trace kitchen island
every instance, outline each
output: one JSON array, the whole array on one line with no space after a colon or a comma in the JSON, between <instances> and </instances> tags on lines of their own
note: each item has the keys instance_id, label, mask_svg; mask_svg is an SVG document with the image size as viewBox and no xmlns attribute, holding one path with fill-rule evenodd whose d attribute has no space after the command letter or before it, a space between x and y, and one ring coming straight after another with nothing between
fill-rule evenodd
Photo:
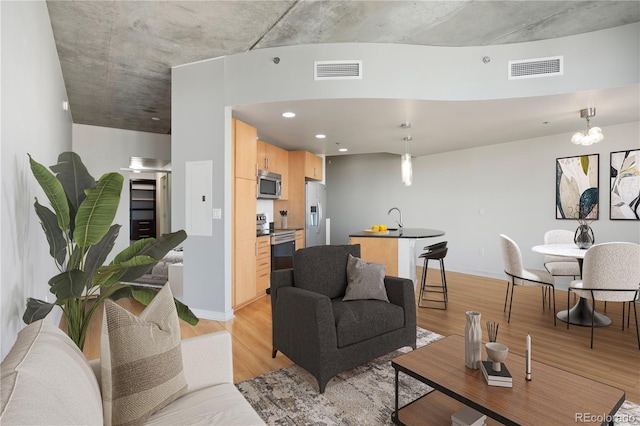
<instances>
[{"instance_id":1,"label":"kitchen island","mask_svg":"<svg viewBox=\"0 0 640 426\"><path fill-rule=\"evenodd\" d=\"M417 282L416 269L416 257L415 246L418 239L438 237L445 235L444 231L431 229L419 228L400 228L400 229L381 232L360 231L349 235L350 239L350 244L361 244L361 257L368 262L372 262L381 263L386 265L386 275L395 276L411 279L415 286Z\"/></svg>"}]
</instances>

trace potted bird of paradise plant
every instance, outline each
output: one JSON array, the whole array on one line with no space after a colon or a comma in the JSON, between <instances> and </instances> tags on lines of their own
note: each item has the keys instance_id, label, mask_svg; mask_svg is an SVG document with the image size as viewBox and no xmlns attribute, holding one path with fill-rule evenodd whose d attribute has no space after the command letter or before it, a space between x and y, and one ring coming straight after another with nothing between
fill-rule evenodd
<instances>
[{"instance_id":1,"label":"potted bird of paradise plant","mask_svg":"<svg viewBox=\"0 0 640 426\"><path fill-rule=\"evenodd\" d=\"M113 172L104 174L97 182L89 173L78 155L73 152L65 152L59 155L57 164L48 169L28 155L31 171L47 197L51 208L41 205L36 196L34 207L48 242L50 254L60 272L49 280L50 290L57 299L52 303L28 297L23 319L27 324L46 317L56 305L60 307L67 324L67 334L82 351L90 320L97 307L107 298L116 299L124 297L132 297L146 306L157 293L155 289L135 287L129 283L143 275L170 251L187 238L186 233L182 230L155 238L148 238L137 241L117 254L109 264L104 264L116 241L121 225L112 224L119 204L124 178L120 173ZM199 320L187 306L175 299L179 318L194 326Z\"/></svg>"}]
</instances>

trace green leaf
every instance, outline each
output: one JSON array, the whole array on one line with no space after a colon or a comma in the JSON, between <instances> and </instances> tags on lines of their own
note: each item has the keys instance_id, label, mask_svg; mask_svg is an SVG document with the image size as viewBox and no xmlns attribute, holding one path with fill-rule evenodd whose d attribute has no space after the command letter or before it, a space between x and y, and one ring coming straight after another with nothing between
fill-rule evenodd
<instances>
[{"instance_id":1,"label":"green leaf","mask_svg":"<svg viewBox=\"0 0 640 426\"><path fill-rule=\"evenodd\" d=\"M88 289L92 286L93 277L98 270L99 267L103 265L108 255L111 251L119 234L121 225L112 225L106 235L102 238L98 244L90 248L86 256L84 270L87 276L86 288Z\"/></svg>"},{"instance_id":2,"label":"green leaf","mask_svg":"<svg viewBox=\"0 0 640 426\"><path fill-rule=\"evenodd\" d=\"M82 296L85 287L86 275L83 271L76 269L66 271L51 278L49 281L51 293L55 294L57 299L56 304L58 304L71 299L77 299Z\"/></svg>"},{"instance_id":3,"label":"green leaf","mask_svg":"<svg viewBox=\"0 0 640 426\"><path fill-rule=\"evenodd\" d=\"M145 245L136 255L145 255L150 257L156 259L156 263L166 255L169 251L177 246L185 240L187 236L186 231L181 230L170 234L165 234ZM149 267L140 266L138 267L132 267L123 274L121 278L122 281L131 282L145 274L149 269ZM117 258L121 255L125 258L124 253L126 249L115 258Z\"/></svg>"},{"instance_id":4,"label":"green leaf","mask_svg":"<svg viewBox=\"0 0 640 426\"><path fill-rule=\"evenodd\" d=\"M58 265L63 265L65 260L67 251L66 242L64 235L57 223L57 217L51 210L46 207L41 205L36 197L34 205L36 213L40 219L42 228L45 234L50 247L50 254L55 260Z\"/></svg>"},{"instance_id":5,"label":"green leaf","mask_svg":"<svg viewBox=\"0 0 640 426\"><path fill-rule=\"evenodd\" d=\"M589 156L582 156L581 155L580 160L581 167L585 175L588 175L589 163Z\"/></svg>"},{"instance_id":6,"label":"green leaf","mask_svg":"<svg viewBox=\"0 0 640 426\"><path fill-rule=\"evenodd\" d=\"M169 251L177 246L187 238L187 234L184 230L180 230L173 233L165 234L158 238L151 244L145 247L138 255L147 255L154 258L159 259L163 258Z\"/></svg>"},{"instance_id":7,"label":"green leaf","mask_svg":"<svg viewBox=\"0 0 640 426\"><path fill-rule=\"evenodd\" d=\"M178 300L174 298L174 302L177 310L178 317L189 324L194 326L198 324L199 320L195 315L189 308L189 307ZM132 294L133 298L145 306L147 306L155 296L158 292L155 290L140 288L132 288Z\"/></svg>"},{"instance_id":8,"label":"green leaf","mask_svg":"<svg viewBox=\"0 0 640 426\"><path fill-rule=\"evenodd\" d=\"M55 305L44 301L32 298L27 298L27 305L22 319L27 325L35 321L45 318Z\"/></svg>"},{"instance_id":9,"label":"green leaf","mask_svg":"<svg viewBox=\"0 0 640 426\"><path fill-rule=\"evenodd\" d=\"M61 183L66 193L69 204L70 224L70 235L73 234L75 227L75 218L79 207L86 197L85 189L95 187L95 180L88 172L79 155L73 152L63 152L58 157L58 164L49 167L55 173L57 178Z\"/></svg>"},{"instance_id":10,"label":"green leaf","mask_svg":"<svg viewBox=\"0 0 640 426\"><path fill-rule=\"evenodd\" d=\"M78 246L74 246L72 250L71 257L70 255L66 270L68 270L79 269L81 265L80 265L83 255L84 252Z\"/></svg>"},{"instance_id":11,"label":"green leaf","mask_svg":"<svg viewBox=\"0 0 640 426\"><path fill-rule=\"evenodd\" d=\"M198 324L199 320L195 314L191 311L189 307L178 300L174 298L174 300L179 318L191 325L194 326Z\"/></svg>"},{"instance_id":12,"label":"green leaf","mask_svg":"<svg viewBox=\"0 0 640 426\"><path fill-rule=\"evenodd\" d=\"M116 267L111 267L109 266L100 268L97 273L93 276L92 280L91 287L98 287L102 288L109 287L118 282L122 273L122 268Z\"/></svg>"},{"instance_id":13,"label":"green leaf","mask_svg":"<svg viewBox=\"0 0 640 426\"><path fill-rule=\"evenodd\" d=\"M56 214L58 226L63 232L67 230L70 221L69 210L69 206L63 186L48 169L36 161L28 154L32 173L40 185L47 197Z\"/></svg>"},{"instance_id":14,"label":"green leaf","mask_svg":"<svg viewBox=\"0 0 640 426\"><path fill-rule=\"evenodd\" d=\"M147 270L151 264L157 263L157 260L148 256L135 256L135 257L119 264L111 264L107 266L100 267L97 274L94 275L93 284L95 286L104 287L112 285L116 281L127 281L122 278L123 272L131 268L140 267Z\"/></svg>"},{"instance_id":15,"label":"green leaf","mask_svg":"<svg viewBox=\"0 0 640 426\"><path fill-rule=\"evenodd\" d=\"M86 191L87 197L80 206L75 221L74 239L79 247L85 248L97 244L105 235L109 230L115 216L120 200L120 196L124 179L122 175L118 173L107 173L99 179L96 187Z\"/></svg>"},{"instance_id":16,"label":"green leaf","mask_svg":"<svg viewBox=\"0 0 640 426\"><path fill-rule=\"evenodd\" d=\"M89 173L82 161L79 155L74 152L63 152L58 157L58 164L50 167L51 170L56 173L56 176L62 185L68 198L70 204L76 211L86 197L85 189L94 188L96 184L95 180Z\"/></svg>"},{"instance_id":17,"label":"green leaf","mask_svg":"<svg viewBox=\"0 0 640 426\"><path fill-rule=\"evenodd\" d=\"M133 298L145 306L147 306L153 299L158 292L159 291L145 288L132 288L132 294Z\"/></svg>"},{"instance_id":18,"label":"green leaf","mask_svg":"<svg viewBox=\"0 0 640 426\"><path fill-rule=\"evenodd\" d=\"M126 261L136 256L140 252L148 245L154 242L156 238L148 238L144 239L138 240L126 248L116 255L110 264L118 264Z\"/></svg>"},{"instance_id":19,"label":"green leaf","mask_svg":"<svg viewBox=\"0 0 640 426\"><path fill-rule=\"evenodd\" d=\"M128 285L125 285L121 288L120 288L112 293L109 297L109 298L113 300L117 300L123 298L127 298L132 297L132 290L133 290L132 286Z\"/></svg>"}]
</instances>

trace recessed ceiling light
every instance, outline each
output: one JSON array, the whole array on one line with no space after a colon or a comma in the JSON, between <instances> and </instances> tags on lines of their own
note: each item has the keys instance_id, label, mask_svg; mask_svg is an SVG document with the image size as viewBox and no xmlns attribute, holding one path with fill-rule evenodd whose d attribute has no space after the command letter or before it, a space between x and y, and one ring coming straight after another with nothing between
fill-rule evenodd
<instances>
[{"instance_id":1,"label":"recessed ceiling light","mask_svg":"<svg viewBox=\"0 0 640 426\"><path fill-rule=\"evenodd\" d=\"M341 148L340 147L339 152L346 152L349 150L346 148Z\"/></svg>"},{"instance_id":2,"label":"recessed ceiling light","mask_svg":"<svg viewBox=\"0 0 640 426\"><path fill-rule=\"evenodd\" d=\"M326 138L326 135L322 134L317 134L314 136L318 139L322 139Z\"/></svg>"},{"instance_id":3,"label":"recessed ceiling light","mask_svg":"<svg viewBox=\"0 0 640 426\"><path fill-rule=\"evenodd\" d=\"M282 116L286 118L292 118L296 116L296 114L292 112L285 112L281 114L283 115Z\"/></svg>"},{"instance_id":4,"label":"recessed ceiling light","mask_svg":"<svg viewBox=\"0 0 640 426\"><path fill-rule=\"evenodd\" d=\"M152 117L152 120L156 121L160 121L160 118L156 117Z\"/></svg>"}]
</instances>

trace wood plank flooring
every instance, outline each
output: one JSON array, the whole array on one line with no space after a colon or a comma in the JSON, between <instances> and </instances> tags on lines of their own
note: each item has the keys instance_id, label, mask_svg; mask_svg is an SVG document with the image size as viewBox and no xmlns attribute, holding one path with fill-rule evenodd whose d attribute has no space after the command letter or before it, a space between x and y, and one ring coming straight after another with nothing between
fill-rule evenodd
<instances>
[{"instance_id":1,"label":"wood plank flooring","mask_svg":"<svg viewBox=\"0 0 640 426\"><path fill-rule=\"evenodd\" d=\"M542 310L541 291L538 287L516 287L515 291L511 324L507 324L507 314L503 312L506 281L451 272L447 272L449 302L447 310L418 308L418 326L443 335L456 334L463 335L466 322L465 311L476 310L482 313L483 337L487 342L485 321L499 321L498 341L507 345L511 353L524 355L526 333L532 336L532 359L623 389L627 400L640 404L640 354L632 315L631 329L621 330L622 304L609 303L607 307L607 314L612 320L612 325L595 329L594 349L589 348L590 327L571 326L567 331L566 324L560 321L554 328L552 311ZM225 329L232 333L234 364L234 380L238 382L290 365L291 361L279 352L275 359L271 358L271 309L269 297L264 297L236 311L236 318L224 323L202 319L196 327L181 322L182 337L186 338ZM102 313L97 311L87 337L85 353L88 359L99 358L99 335ZM556 290L556 304L559 311L567 308L567 292ZM141 305L124 300L118 302L136 314L142 310ZM429 269L429 281L439 279L439 271ZM596 308L600 313L605 306L599 303ZM418 277L422 274L419 268Z\"/></svg>"}]
</instances>

